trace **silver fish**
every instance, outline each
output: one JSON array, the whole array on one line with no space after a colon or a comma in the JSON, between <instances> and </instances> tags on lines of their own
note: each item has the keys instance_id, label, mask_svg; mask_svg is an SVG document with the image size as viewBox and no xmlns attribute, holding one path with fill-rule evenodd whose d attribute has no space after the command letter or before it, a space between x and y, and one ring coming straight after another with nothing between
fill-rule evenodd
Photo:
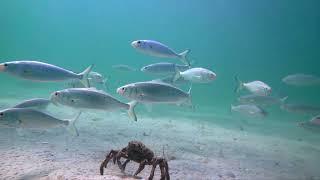
<instances>
[{"instance_id":1,"label":"silver fish","mask_svg":"<svg viewBox=\"0 0 320 180\"><path fill-rule=\"evenodd\" d=\"M36 98L32 99L26 100L14 106L13 108L28 108L43 109L48 108L46 107L50 104L50 100L42 98Z\"/></svg>"},{"instance_id":2,"label":"silver fish","mask_svg":"<svg viewBox=\"0 0 320 180\"><path fill-rule=\"evenodd\" d=\"M108 89L107 84L107 78L104 77L104 76L97 72L90 72L89 75L88 79L90 84L90 88L91 86L96 87L97 87L98 84L102 85L105 89Z\"/></svg>"},{"instance_id":3,"label":"silver fish","mask_svg":"<svg viewBox=\"0 0 320 180\"><path fill-rule=\"evenodd\" d=\"M231 106L231 110L232 112L236 112L246 116L255 117L263 117L267 116L267 112L260 107L252 104L241 104L236 106L232 105Z\"/></svg>"},{"instance_id":4,"label":"silver fish","mask_svg":"<svg viewBox=\"0 0 320 180\"><path fill-rule=\"evenodd\" d=\"M81 81L87 88L88 86L88 80L87 79L89 74L92 69L92 65L90 66L81 73L77 74L73 72L54 65L36 61L14 61L10 62L7 62L0 64L0 71L2 72L6 72L12 75L25 79L36 81L48 82L53 81L63 81L73 79L77 79Z\"/></svg>"},{"instance_id":5,"label":"silver fish","mask_svg":"<svg viewBox=\"0 0 320 180\"><path fill-rule=\"evenodd\" d=\"M302 104L286 103L281 105L281 109L286 110L286 111L295 113L304 114L315 115L320 114L320 107L312 106L313 105Z\"/></svg>"},{"instance_id":6,"label":"silver fish","mask_svg":"<svg viewBox=\"0 0 320 180\"><path fill-rule=\"evenodd\" d=\"M113 65L112 68L118 71L127 72L137 71L136 70L136 69L129 66L127 65L120 64L116 65Z\"/></svg>"},{"instance_id":7,"label":"silver fish","mask_svg":"<svg viewBox=\"0 0 320 180\"><path fill-rule=\"evenodd\" d=\"M190 51L191 50L185 50L185 51L181 53L177 53L173 50L167 46L159 42L152 40L136 40L131 43L132 47L146 54L157 57L170 58L175 58L179 59L185 64L189 66L190 66L190 63L188 59L187 60L187 56Z\"/></svg>"},{"instance_id":8,"label":"silver fish","mask_svg":"<svg viewBox=\"0 0 320 180\"><path fill-rule=\"evenodd\" d=\"M319 131L320 129L320 115L318 115L316 116L311 118L309 121L297 123L299 124L297 125L306 129Z\"/></svg>"},{"instance_id":9,"label":"silver fish","mask_svg":"<svg viewBox=\"0 0 320 180\"><path fill-rule=\"evenodd\" d=\"M188 93L185 92L180 89L169 84L164 83L160 82L151 81L147 82L138 82L130 84L120 87L117 89L117 93L129 99L137 101L143 103L151 103L185 105L191 106L192 108L191 95L191 88L190 88Z\"/></svg>"},{"instance_id":10,"label":"silver fish","mask_svg":"<svg viewBox=\"0 0 320 180\"><path fill-rule=\"evenodd\" d=\"M309 122L314 125L319 126L320 126L320 115L316 115L318 116L313 117Z\"/></svg>"},{"instance_id":11,"label":"silver fish","mask_svg":"<svg viewBox=\"0 0 320 180\"><path fill-rule=\"evenodd\" d=\"M305 86L320 85L320 78L313 75L303 74L291 74L293 75L289 75L283 78L282 81L286 84L296 86Z\"/></svg>"},{"instance_id":12,"label":"silver fish","mask_svg":"<svg viewBox=\"0 0 320 180\"><path fill-rule=\"evenodd\" d=\"M254 81L245 83L239 80L239 79L236 75L235 79L237 83L237 88L236 86L235 92L238 92L243 89L246 89L252 93L257 95L266 96L270 94L272 90L270 86L265 83L261 81Z\"/></svg>"},{"instance_id":13,"label":"silver fish","mask_svg":"<svg viewBox=\"0 0 320 180\"><path fill-rule=\"evenodd\" d=\"M177 79L182 78L189 81L193 83L207 83L211 82L216 79L216 74L213 72L207 69L203 68L192 68L185 71L181 72L177 69L176 70L176 74L174 78L174 81L179 80Z\"/></svg>"},{"instance_id":14,"label":"silver fish","mask_svg":"<svg viewBox=\"0 0 320 180\"><path fill-rule=\"evenodd\" d=\"M68 88L70 89L66 89L58 91L52 93L50 99L53 104L57 105L59 104L67 106L78 109L93 109L98 110L109 111L121 109L125 109L127 110L129 115L133 120L137 121L137 118L134 109L137 103L133 101L129 103L125 103L121 102L110 95L102 91L94 89L95 88Z\"/></svg>"},{"instance_id":15,"label":"silver fish","mask_svg":"<svg viewBox=\"0 0 320 180\"><path fill-rule=\"evenodd\" d=\"M249 103L259 105L269 105L280 104L284 103L284 101L288 98L286 97L282 98L278 98L271 96L264 96L252 94L248 95L244 95L239 97L238 100L241 104L247 104Z\"/></svg>"},{"instance_id":16,"label":"silver fish","mask_svg":"<svg viewBox=\"0 0 320 180\"><path fill-rule=\"evenodd\" d=\"M64 120L58 119L50 115L43 112L28 108L9 108L11 109L7 109L0 111L0 125L15 128L39 129L46 129L60 127L69 127L72 131L78 135L78 132L75 126L75 122L79 117L80 113L72 120Z\"/></svg>"},{"instance_id":17,"label":"silver fish","mask_svg":"<svg viewBox=\"0 0 320 180\"><path fill-rule=\"evenodd\" d=\"M107 89L107 79L105 78L100 74L96 72L90 72L88 76L88 80L90 88L91 87L98 87L98 85L102 85L103 87ZM66 87L71 88L85 88L85 86L80 82L82 81L75 79L74 79L67 81L66 86Z\"/></svg>"},{"instance_id":18,"label":"silver fish","mask_svg":"<svg viewBox=\"0 0 320 180\"><path fill-rule=\"evenodd\" d=\"M141 71L147 73L159 75L174 75L176 72L176 70L183 71L189 69L189 66L185 65L173 64L175 63L160 62L162 63L157 63L148 65L141 68Z\"/></svg>"},{"instance_id":19,"label":"silver fish","mask_svg":"<svg viewBox=\"0 0 320 180\"><path fill-rule=\"evenodd\" d=\"M104 76L97 72L92 72L94 71L90 72L88 77L91 82L91 83L104 84L105 84L107 79L103 77Z\"/></svg>"}]
</instances>

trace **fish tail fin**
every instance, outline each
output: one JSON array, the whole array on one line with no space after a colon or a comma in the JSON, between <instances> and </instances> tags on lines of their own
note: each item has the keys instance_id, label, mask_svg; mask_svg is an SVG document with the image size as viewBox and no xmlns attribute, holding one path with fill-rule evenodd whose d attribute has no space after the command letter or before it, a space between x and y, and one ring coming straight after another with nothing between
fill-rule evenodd
<instances>
[{"instance_id":1,"label":"fish tail fin","mask_svg":"<svg viewBox=\"0 0 320 180\"><path fill-rule=\"evenodd\" d=\"M68 121L66 121L68 124L68 131L72 133L70 134L76 135L74 136L79 136L79 133L77 127L76 128L75 123L79 118L82 112L80 111L74 118Z\"/></svg>"},{"instance_id":2,"label":"fish tail fin","mask_svg":"<svg viewBox=\"0 0 320 180\"><path fill-rule=\"evenodd\" d=\"M231 115L235 106L232 104L231 103L229 110L229 112Z\"/></svg>"},{"instance_id":3,"label":"fish tail fin","mask_svg":"<svg viewBox=\"0 0 320 180\"><path fill-rule=\"evenodd\" d=\"M188 98L185 104L185 105L189 107L193 110L195 110L195 106L193 105L192 98L192 84L190 84L190 87L188 91Z\"/></svg>"},{"instance_id":4,"label":"fish tail fin","mask_svg":"<svg viewBox=\"0 0 320 180\"><path fill-rule=\"evenodd\" d=\"M288 96L286 96L282 98L281 97L280 102L282 104L286 103L285 102L288 98Z\"/></svg>"},{"instance_id":5,"label":"fish tail fin","mask_svg":"<svg viewBox=\"0 0 320 180\"><path fill-rule=\"evenodd\" d=\"M236 83L236 87L234 91L237 93L242 89L243 89L243 82L237 77L239 76L235 76L235 80L237 84Z\"/></svg>"},{"instance_id":6,"label":"fish tail fin","mask_svg":"<svg viewBox=\"0 0 320 180\"><path fill-rule=\"evenodd\" d=\"M175 74L172 80L172 82L174 82L178 80L180 77L181 79L181 73L177 66L175 66Z\"/></svg>"},{"instance_id":7,"label":"fish tail fin","mask_svg":"<svg viewBox=\"0 0 320 180\"><path fill-rule=\"evenodd\" d=\"M179 54L179 56L182 62L189 66L190 68L191 65L187 57L187 56L190 52L192 50L188 49L184 51Z\"/></svg>"},{"instance_id":8,"label":"fish tail fin","mask_svg":"<svg viewBox=\"0 0 320 180\"><path fill-rule=\"evenodd\" d=\"M105 78L102 82L105 89L108 90L109 89L107 85L107 80L109 79Z\"/></svg>"},{"instance_id":9,"label":"fish tail fin","mask_svg":"<svg viewBox=\"0 0 320 180\"><path fill-rule=\"evenodd\" d=\"M134 110L135 106L139 103L136 101L132 101L128 103L129 107L128 112L129 117L133 119L135 121L137 121L137 117L135 113L135 108Z\"/></svg>"},{"instance_id":10,"label":"fish tail fin","mask_svg":"<svg viewBox=\"0 0 320 180\"><path fill-rule=\"evenodd\" d=\"M89 74L93 68L94 65L90 65L90 66L86 68L83 72L79 73L79 74L81 78L80 77L80 82L86 87L90 87L90 83L88 77Z\"/></svg>"},{"instance_id":11,"label":"fish tail fin","mask_svg":"<svg viewBox=\"0 0 320 180\"><path fill-rule=\"evenodd\" d=\"M189 96L190 98L191 96L192 84L191 82L190 85L188 92Z\"/></svg>"},{"instance_id":12,"label":"fish tail fin","mask_svg":"<svg viewBox=\"0 0 320 180\"><path fill-rule=\"evenodd\" d=\"M196 64L195 60L191 59L190 61L190 65L188 65L188 67L189 69Z\"/></svg>"},{"instance_id":13,"label":"fish tail fin","mask_svg":"<svg viewBox=\"0 0 320 180\"><path fill-rule=\"evenodd\" d=\"M261 112L263 116L264 117L268 116L269 113L264 109L262 107L258 106L261 110Z\"/></svg>"}]
</instances>

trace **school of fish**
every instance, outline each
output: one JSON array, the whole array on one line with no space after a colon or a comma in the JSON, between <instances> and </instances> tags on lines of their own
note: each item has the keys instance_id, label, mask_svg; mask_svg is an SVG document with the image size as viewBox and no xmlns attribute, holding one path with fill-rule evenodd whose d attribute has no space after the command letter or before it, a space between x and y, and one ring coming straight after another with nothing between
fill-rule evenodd
<instances>
[{"instance_id":1,"label":"school of fish","mask_svg":"<svg viewBox=\"0 0 320 180\"><path fill-rule=\"evenodd\" d=\"M191 51L187 49L179 53L163 43L153 40L135 40L130 45L139 52L151 56L170 59L178 59L182 64L171 62L162 62L146 65L140 68L141 72L151 76L159 77L151 81L133 82L116 88L116 93L125 98L128 102L122 102L105 91L111 91L107 86L108 79L100 73L92 71L94 66L90 65L80 73L76 73L59 66L39 61L28 60L8 61L0 64L0 71L22 79L41 82L51 82L64 81L66 84L66 88L51 93L48 98L37 98L26 100L10 108L6 109L0 111L0 125L15 128L40 129L48 129L58 127L64 127L78 136L79 134L75 124L81 113L92 111L127 111L129 117L137 122L139 116L136 115L135 108L138 104L163 104L194 108L192 101L192 86L201 83L213 83L217 78L217 74L212 70L202 67L193 67L188 55ZM312 126L320 126L320 107L304 104L300 104L286 103L287 96L280 97L274 94L271 87L266 83L260 80L256 80L244 82L235 76L236 84L235 93L242 93L237 99L236 104L232 104L230 110L243 116L256 119L266 118L268 114L264 107L276 105L287 112L307 114L314 116L311 120L307 122L300 123L301 127ZM282 82L290 86L313 86L320 85L320 78L313 75L297 73L283 77ZM50 104L60 107L66 106L74 109L79 112L75 118L71 119L60 119L50 115L50 108L48 108ZM119 64L111 67L118 71L136 73L136 69L127 65ZM188 91L178 87L181 84L189 85ZM97 87L102 85L102 89Z\"/></svg>"}]
</instances>

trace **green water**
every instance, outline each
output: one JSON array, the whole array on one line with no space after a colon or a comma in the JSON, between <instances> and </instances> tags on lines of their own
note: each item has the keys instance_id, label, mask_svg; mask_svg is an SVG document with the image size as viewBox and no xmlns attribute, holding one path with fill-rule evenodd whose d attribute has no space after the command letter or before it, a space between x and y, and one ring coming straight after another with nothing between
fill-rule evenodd
<instances>
[{"instance_id":1,"label":"green water","mask_svg":"<svg viewBox=\"0 0 320 180\"><path fill-rule=\"evenodd\" d=\"M233 92L235 85L234 78L235 74L245 81L258 79L270 84L276 93L288 96L290 100L317 103L320 99L318 92L319 88L292 88L285 86L281 83L281 78L292 73L308 73L319 75L318 69L319 65L319 13L317 7L318 1L263 1L259 2L251 1L203 1L199 2L187 1L183 3L179 1L89 1L80 0L76 2L70 1L61 2L57 1L8 1L1 1L0 12L0 51L2 61L19 60L25 59L38 60L57 65L77 72L81 71L91 64L96 65L94 70L101 73L110 78L111 92L115 92L115 88L126 83L151 79L153 78L140 72L134 73L119 73L110 67L115 64L125 64L140 69L143 65L164 61L180 63L173 59L161 59L147 56L137 52L130 46L130 42L137 39L153 39L163 42L179 52L187 48L192 50L191 59L195 61L195 66L205 67L211 69L217 73L217 80L211 84L200 84L193 87L193 96L194 102L198 107L211 106L218 109L228 109L236 96ZM44 96L53 90L60 89L55 84L26 82L3 74L0 77L3 84L0 96L5 97L11 94L18 94L32 93Z\"/></svg>"},{"instance_id":2,"label":"green water","mask_svg":"<svg viewBox=\"0 0 320 180\"><path fill-rule=\"evenodd\" d=\"M154 39L163 42L179 52L187 48L192 50L191 56L198 66L210 68L217 73L218 78L215 83L208 85L198 85L194 87L195 100L199 103L205 105L228 105L232 100L234 84L233 78L236 73L244 80L262 79L276 89L281 85L280 79L287 74L299 72L317 74L318 70L319 48L318 44L319 36L319 14L317 10L318 1L263 1L259 2L251 1L234 2L230 1L203 1L199 2L187 1L183 3L179 1L79 1L75 2L69 1L64 2L54 1L49 2L39 1L8 1L1 1L0 18L1 22L0 47L2 60L36 59L57 65L77 71L81 71L90 64L96 64L95 70L109 76L113 79L122 79L129 82L151 78L141 73L127 76L113 72L111 66L118 63L131 65L137 68L147 64L162 61L179 62L174 60L149 57L136 52L129 44L132 40L141 39ZM4 92L14 89L18 92L20 86L15 79L2 75L1 79L6 85L2 88ZM308 95L304 98L317 100L317 89L303 89L300 95L306 90ZM292 90L285 88L286 92L294 94L296 89ZM207 102L207 94L214 98Z\"/></svg>"},{"instance_id":3,"label":"green water","mask_svg":"<svg viewBox=\"0 0 320 180\"><path fill-rule=\"evenodd\" d=\"M159 1L151 0L130 1L118 0L101 0L53 1L33 0L29 1L4 0L0 1L0 55L1 61L23 60L37 60L57 65L78 72L82 71L91 64L95 65L94 70L101 73L109 78L110 93L121 100L127 101L114 93L117 87L132 82L152 80L152 76L139 72L117 72L111 65L124 64L139 69L145 65L158 62L170 62L181 63L175 59L163 59L149 56L139 53L130 46L131 41L139 39L153 39L164 43L178 52L191 49L190 57L194 62L194 66L209 68L217 73L217 79L211 84L194 84L192 89L193 103L198 109L194 112L177 107L165 106L153 107L152 112L148 112L142 106L138 107L138 116L146 115L159 117L167 115L188 116L206 114L204 118L198 118L198 121L205 121L217 126L228 128L237 128L239 124L219 117L230 116L229 110L231 104L235 102L237 96L234 92L235 83L234 76L238 75L243 81L262 80L271 86L275 95L289 97L288 102L301 102L320 106L319 86L298 88L288 86L282 83L281 79L288 74L303 73L320 76L319 68L320 52L319 44L320 40L320 1L314 0L303 1L295 0L264 0L260 1L250 0L235 1L229 0L211 0L191 1L163 0ZM252 127L247 127L252 131L270 136L275 135L292 139L310 136L310 141L318 141L319 134L310 133L295 127L296 122L309 120L310 116L305 116L287 113L274 106L268 110L270 115L264 123L252 121ZM13 98L22 99L36 97L48 97L49 93L64 88L64 83L42 83L26 81L1 73L0 78L1 85L0 92L0 98Z\"/></svg>"}]
</instances>

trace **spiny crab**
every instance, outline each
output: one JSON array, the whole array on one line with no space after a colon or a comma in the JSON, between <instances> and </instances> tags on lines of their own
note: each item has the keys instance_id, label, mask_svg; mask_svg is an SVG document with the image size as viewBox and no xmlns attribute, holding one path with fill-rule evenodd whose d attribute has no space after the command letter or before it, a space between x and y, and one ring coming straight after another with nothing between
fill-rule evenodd
<instances>
[{"instance_id":1,"label":"spiny crab","mask_svg":"<svg viewBox=\"0 0 320 180\"><path fill-rule=\"evenodd\" d=\"M100 169L100 173L102 176L104 172L104 168L106 168L109 161L112 159L114 164L117 162L118 166L123 173L128 162L132 161L136 162L140 164L138 169L137 170L134 174L134 176L136 176L144 169L145 165L152 165L152 169L150 175L148 179L151 180L153 179L154 173L157 166L158 165L159 165L161 173L161 180L170 180L168 163L167 163L166 159L159 157L155 157L153 151L146 147L142 142L138 141L130 141L126 147L119 151L120 150L111 150L104 160L101 164ZM122 164L120 160L121 158L125 158L127 160Z\"/></svg>"}]
</instances>

